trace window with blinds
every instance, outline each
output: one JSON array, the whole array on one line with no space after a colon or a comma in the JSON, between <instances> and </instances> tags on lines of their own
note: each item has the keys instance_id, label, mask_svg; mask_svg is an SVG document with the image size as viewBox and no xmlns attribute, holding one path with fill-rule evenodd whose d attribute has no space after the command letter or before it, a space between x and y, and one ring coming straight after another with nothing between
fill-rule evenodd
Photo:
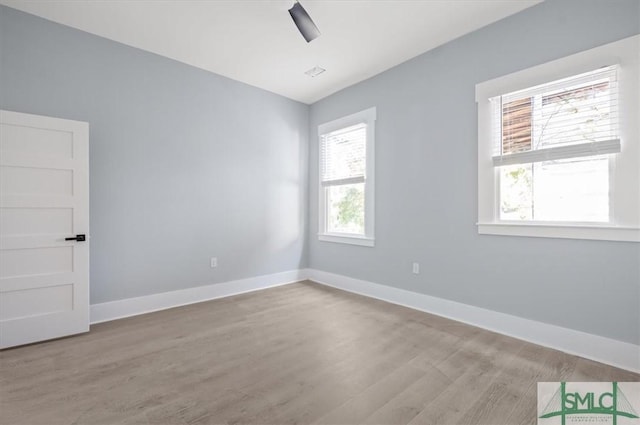
<instances>
[{"instance_id":1,"label":"window with blinds","mask_svg":"<svg viewBox=\"0 0 640 425\"><path fill-rule=\"evenodd\" d=\"M355 125L328 133L321 137L321 184L326 193L327 221L325 230L329 233L352 234L361 235L365 234L365 210L364 206L366 161L366 138L367 128L366 123L360 123Z\"/></svg>"},{"instance_id":2,"label":"window with blinds","mask_svg":"<svg viewBox=\"0 0 640 425\"><path fill-rule=\"evenodd\" d=\"M341 185L351 183L363 183L365 178L366 160L366 123L361 123L356 125L342 129L326 134L321 137L321 183L324 186L335 185Z\"/></svg>"},{"instance_id":3,"label":"window with blinds","mask_svg":"<svg viewBox=\"0 0 640 425\"><path fill-rule=\"evenodd\" d=\"M372 161L373 149L373 128L375 116L374 108L320 126L319 131L320 157L319 163L320 197L320 239L372 246L373 235L372 231L373 223L373 165ZM365 238L372 242L362 243ZM354 238L359 241L354 243Z\"/></svg>"},{"instance_id":4,"label":"window with blinds","mask_svg":"<svg viewBox=\"0 0 640 425\"><path fill-rule=\"evenodd\" d=\"M493 166L498 167L500 200L499 219L506 220L592 222L609 222L609 156L621 150L618 129L617 66L610 66L564 79L491 98L493 114L494 146Z\"/></svg>"}]
</instances>

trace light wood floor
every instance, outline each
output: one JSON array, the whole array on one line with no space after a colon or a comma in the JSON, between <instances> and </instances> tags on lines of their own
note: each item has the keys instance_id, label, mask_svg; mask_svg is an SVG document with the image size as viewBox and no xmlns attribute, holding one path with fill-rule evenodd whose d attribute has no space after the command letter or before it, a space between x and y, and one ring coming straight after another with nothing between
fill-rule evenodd
<instances>
[{"instance_id":1,"label":"light wood floor","mask_svg":"<svg viewBox=\"0 0 640 425\"><path fill-rule=\"evenodd\" d=\"M306 282L92 326L89 334L14 349L0 352L0 417L3 424L202 424L214 423L299 424L315 423L334 424L535 424L537 381L639 381L639 375L420 312Z\"/></svg>"}]
</instances>

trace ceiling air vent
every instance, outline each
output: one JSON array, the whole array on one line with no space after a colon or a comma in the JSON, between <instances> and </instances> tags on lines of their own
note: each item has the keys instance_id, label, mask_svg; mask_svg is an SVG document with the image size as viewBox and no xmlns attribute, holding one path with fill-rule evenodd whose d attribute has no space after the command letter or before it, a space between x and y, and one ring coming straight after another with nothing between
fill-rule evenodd
<instances>
[{"instance_id":1,"label":"ceiling air vent","mask_svg":"<svg viewBox=\"0 0 640 425\"><path fill-rule=\"evenodd\" d=\"M316 66L312 68L305 72L305 74L313 78L321 74L326 71L326 70L318 66Z\"/></svg>"}]
</instances>

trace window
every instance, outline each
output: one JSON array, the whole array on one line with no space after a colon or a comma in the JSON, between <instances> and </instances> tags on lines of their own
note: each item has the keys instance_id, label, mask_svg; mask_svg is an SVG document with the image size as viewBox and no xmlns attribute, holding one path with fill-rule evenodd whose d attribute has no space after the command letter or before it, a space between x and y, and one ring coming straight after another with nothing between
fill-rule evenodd
<instances>
[{"instance_id":1,"label":"window","mask_svg":"<svg viewBox=\"0 0 640 425\"><path fill-rule=\"evenodd\" d=\"M479 210L478 224L480 233L514 235L640 241L639 139L637 122L638 106L638 47L640 36L627 39L481 84L476 86L479 120Z\"/></svg>"},{"instance_id":2,"label":"window","mask_svg":"<svg viewBox=\"0 0 640 425\"><path fill-rule=\"evenodd\" d=\"M320 163L319 167L320 173L319 204L320 208L319 223L319 239L325 241L347 243L368 246L374 246L373 217L374 175L373 171L374 159L374 126L376 115L376 108L372 108L319 126Z\"/></svg>"},{"instance_id":3,"label":"window","mask_svg":"<svg viewBox=\"0 0 640 425\"><path fill-rule=\"evenodd\" d=\"M491 98L495 133L499 136L493 163L498 169L499 191L499 219L517 221L610 222L609 193L609 154L620 152L617 121L617 89L616 66L603 69L528 89Z\"/></svg>"}]
</instances>

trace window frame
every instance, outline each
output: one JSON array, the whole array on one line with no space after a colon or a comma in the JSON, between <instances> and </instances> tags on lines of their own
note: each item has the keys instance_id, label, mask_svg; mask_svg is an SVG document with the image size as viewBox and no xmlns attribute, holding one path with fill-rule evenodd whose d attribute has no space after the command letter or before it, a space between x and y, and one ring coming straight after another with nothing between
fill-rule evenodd
<instances>
[{"instance_id":1,"label":"window frame","mask_svg":"<svg viewBox=\"0 0 640 425\"><path fill-rule=\"evenodd\" d=\"M376 108L372 107L365 110L322 124L318 125L318 192L319 204L318 237L319 241L341 243L371 247L375 246L374 224L375 150L375 132ZM366 124L365 167L364 190L364 214L365 218L364 229L364 234L328 232L327 211L327 194L328 186L322 186L322 137L329 133L362 123Z\"/></svg>"},{"instance_id":2,"label":"window frame","mask_svg":"<svg viewBox=\"0 0 640 425\"><path fill-rule=\"evenodd\" d=\"M636 119L640 111L640 77L640 58L638 53L640 46L640 34L618 41L494 79L476 85L476 100L478 107L478 218L477 225L479 234L511 236L542 237L640 242L640 184L626 183L640 181L640 127ZM610 155L609 162L610 222L601 223L500 220L500 187L499 168L493 166L492 161L496 134L492 131L492 106L489 99L495 97L577 75L610 65L618 65L618 100L620 109L618 113L619 133L622 148L620 153Z\"/></svg>"}]
</instances>

